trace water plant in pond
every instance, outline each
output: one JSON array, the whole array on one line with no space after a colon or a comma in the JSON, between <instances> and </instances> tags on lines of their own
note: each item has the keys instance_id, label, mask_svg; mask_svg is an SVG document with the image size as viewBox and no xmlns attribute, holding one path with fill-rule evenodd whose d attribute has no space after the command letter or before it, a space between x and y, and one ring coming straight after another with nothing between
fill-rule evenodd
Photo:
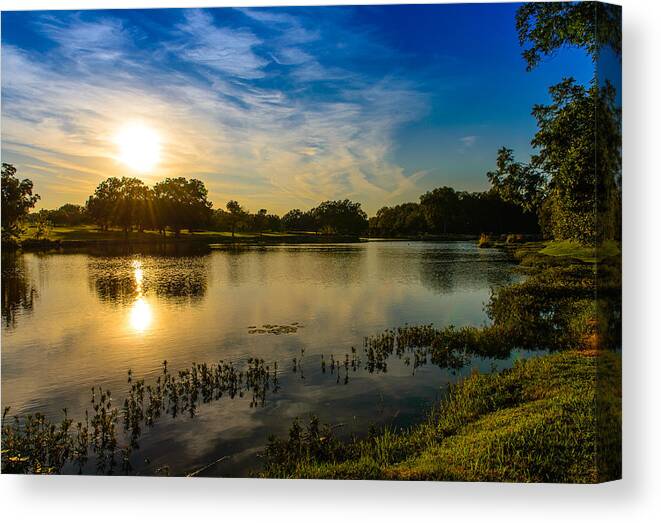
<instances>
[{"instance_id":1,"label":"water plant in pond","mask_svg":"<svg viewBox=\"0 0 661 523\"><path fill-rule=\"evenodd\" d=\"M260 328L254 325L248 326L248 334L272 334L276 335L285 334L291 334L296 333L299 329L304 327L297 322L292 322L294 323L281 325L273 324L263 324Z\"/></svg>"},{"instance_id":2,"label":"water plant in pond","mask_svg":"<svg viewBox=\"0 0 661 523\"><path fill-rule=\"evenodd\" d=\"M267 393L279 391L278 364L267 365L263 359L249 358L242 369L230 362L220 362L216 364L194 363L188 368L174 372L169 371L167 361L163 362L161 375L157 377L154 383L146 384L144 379L136 379L129 368L127 380L129 387L121 408L114 406L110 391L99 388L91 388L91 409L86 410L84 420L74 423L64 408L64 419L59 423L51 422L41 414L14 417L13 423L8 420L9 408L4 409L2 424L2 471L9 473L59 473L68 465L81 473L90 459L94 461L97 473L114 473L120 466L123 473L132 472L131 452L139 447L139 440L145 427L152 427L160 416L167 414L173 418L185 413L194 418L200 405L219 400L224 396L233 398L251 394L250 407L264 405ZM122 432L117 431L120 418Z\"/></svg>"}]
</instances>

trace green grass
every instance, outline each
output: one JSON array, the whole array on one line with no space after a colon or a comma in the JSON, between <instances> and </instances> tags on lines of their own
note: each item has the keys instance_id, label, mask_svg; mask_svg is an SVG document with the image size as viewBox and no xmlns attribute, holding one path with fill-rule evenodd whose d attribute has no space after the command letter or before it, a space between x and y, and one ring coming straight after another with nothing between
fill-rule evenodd
<instances>
[{"instance_id":1,"label":"green grass","mask_svg":"<svg viewBox=\"0 0 661 523\"><path fill-rule=\"evenodd\" d=\"M292 447L291 433L286 453L280 452L274 460L273 443L267 451L267 462L264 477L420 480L591 483L619 478L621 473L621 357L612 353L567 351L518 363L512 369L498 374L475 374L451 389L446 399L428 421L403 431L387 430L378 435L345 443L334 443L325 433L326 451L312 453L309 433L303 437L308 452ZM282 459L288 455L296 455L296 459ZM597 389L597 372L601 381Z\"/></svg>"},{"instance_id":2,"label":"green grass","mask_svg":"<svg viewBox=\"0 0 661 523\"><path fill-rule=\"evenodd\" d=\"M50 228L42 237L51 240L72 240L76 241L99 240L121 240L126 239L125 233L119 229L112 229L104 231L94 225L80 225L67 227L59 226ZM143 232L131 232L127 234L130 239L141 238L152 238L156 239L159 236L157 231L145 231ZM20 240L31 239L35 239L36 227L28 226L21 236Z\"/></svg>"},{"instance_id":3,"label":"green grass","mask_svg":"<svg viewBox=\"0 0 661 523\"><path fill-rule=\"evenodd\" d=\"M610 240L597 247L588 247L568 240L562 241L555 240L547 243L545 247L539 251L542 254L559 257L570 257L588 263L593 263L601 261L606 258L618 255L620 252L617 242Z\"/></svg>"},{"instance_id":4,"label":"green grass","mask_svg":"<svg viewBox=\"0 0 661 523\"><path fill-rule=\"evenodd\" d=\"M146 230L142 232L132 231L127 234L121 229L111 229L104 231L95 225L82 225L68 227L58 226L50 228L41 238L46 240L67 242L110 241L160 241L163 237L155 230ZM216 231L208 230L191 232L183 229L180 234L179 241L194 240L209 243L223 243L234 240L257 240L261 241L278 240L286 241L316 236L314 232L265 232L261 234L254 232L236 232L234 238L230 231ZM27 226L19 240L36 240L36 226ZM165 235L170 239L174 239L174 233L168 230Z\"/></svg>"}]
</instances>

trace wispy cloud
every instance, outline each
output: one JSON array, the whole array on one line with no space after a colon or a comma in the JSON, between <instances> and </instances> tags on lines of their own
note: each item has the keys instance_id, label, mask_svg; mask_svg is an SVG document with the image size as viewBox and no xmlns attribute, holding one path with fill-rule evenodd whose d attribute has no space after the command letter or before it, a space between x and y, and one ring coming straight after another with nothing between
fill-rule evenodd
<instances>
[{"instance_id":1,"label":"wispy cloud","mask_svg":"<svg viewBox=\"0 0 661 523\"><path fill-rule=\"evenodd\" d=\"M173 48L180 53L181 57L201 65L244 79L258 78L264 75L262 69L269 63L253 52L254 47L263 43L253 33L245 29L232 29L215 25L211 15L201 10L190 10L185 13L186 22L177 26L180 36Z\"/></svg>"},{"instance_id":2,"label":"wispy cloud","mask_svg":"<svg viewBox=\"0 0 661 523\"><path fill-rule=\"evenodd\" d=\"M397 128L425 113L428 99L417 85L396 75L375 76L354 65L356 53L362 53L360 44L371 37L358 33L329 59L317 41L324 32L338 30L328 23L316 28L312 21L276 10L242 10L250 27L217 21L207 10L185 10L180 21L162 30L168 37L153 42L125 20L99 14L91 22L74 15L36 19L35 27L56 46L46 53L4 44L2 51L2 119L3 155L20 163L21 174L32 175L47 207L90 193L100 180L110 175L129 174L114 159L113 133L126 121L143 120L162 134L165 157L154 177L174 175L196 176L204 179L217 206L231 198L279 212L295 206L307 207L327 198L349 197L362 201L370 211L404 197L414 198L419 192L416 184L426 173L409 173L391 160ZM460 140L468 147L477 138L467 136Z\"/></svg>"},{"instance_id":3,"label":"wispy cloud","mask_svg":"<svg viewBox=\"0 0 661 523\"><path fill-rule=\"evenodd\" d=\"M107 18L91 22L81 20L80 16L74 15L71 20L65 22L54 16L44 16L39 18L36 24L43 33L59 46L59 51L62 55L74 59L84 59L89 62L110 61L118 59L132 42L132 36L121 21L117 19Z\"/></svg>"},{"instance_id":4,"label":"wispy cloud","mask_svg":"<svg viewBox=\"0 0 661 523\"><path fill-rule=\"evenodd\" d=\"M469 135L467 136L461 137L459 140L464 147L468 148L474 146L476 142L478 137L474 135Z\"/></svg>"}]
</instances>

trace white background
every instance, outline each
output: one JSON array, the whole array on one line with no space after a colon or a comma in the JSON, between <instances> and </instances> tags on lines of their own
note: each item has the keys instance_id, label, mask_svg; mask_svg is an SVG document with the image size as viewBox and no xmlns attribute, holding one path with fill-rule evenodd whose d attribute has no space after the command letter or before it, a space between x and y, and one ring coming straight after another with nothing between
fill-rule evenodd
<instances>
[{"instance_id":1,"label":"white background","mask_svg":"<svg viewBox=\"0 0 661 523\"><path fill-rule=\"evenodd\" d=\"M624 101L624 352L624 480L599 486L440 483L353 482L153 478L57 477L0 476L0 512L5 521L118 521L235 521L359 521L371 520L409 522L422 517L433 521L560 522L661 521L660 403L661 364L659 267L661 258L661 189L658 157L661 152L660 124L661 2L654 0L621 0L624 10ZM107 8L313 4L318 2L286 2L178 0L62 0L40 1L0 0L0 9ZM329 2L325 3L395 3L397 2Z\"/></svg>"}]
</instances>

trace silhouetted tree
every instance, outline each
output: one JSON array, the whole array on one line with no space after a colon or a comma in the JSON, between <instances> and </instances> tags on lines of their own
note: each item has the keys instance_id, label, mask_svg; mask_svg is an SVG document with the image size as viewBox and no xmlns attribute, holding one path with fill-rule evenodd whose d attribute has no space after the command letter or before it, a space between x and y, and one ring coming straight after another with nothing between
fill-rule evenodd
<instances>
[{"instance_id":1,"label":"silhouetted tree","mask_svg":"<svg viewBox=\"0 0 661 523\"><path fill-rule=\"evenodd\" d=\"M453 229L453 221L457 216L459 208L458 196L454 189L447 187L440 187L424 194L420 197L420 202L429 230L435 233L446 233Z\"/></svg>"},{"instance_id":2,"label":"silhouetted tree","mask_svg":"<svg viewBox=\"0 0 661 523\"><path fill-rule=\"evenodd\" d=\"M158 225L159 229L163 230L165 226L169 226L174 232L178 237L182 229L186 228L191 230L205 226L210 222L212 204L207 198L208 193L204 183L199 180L193 179L189 180L183 177L168 178L154 185L152 192L155 210L155 221Z\"/></svg>"},{"instance_id":3,"label":"silhouetted tree","mask_svg":"<svg viewBox=\"0 0 661 523\"><path fill-rule=\"evenodd\" d=\"M284 215L281 220L281 223L283 230L296 231L311 231L315 230L315 226L314 219L310 211L304 212L299 209L292 209Z\"/></svg>"},{"instance_id":4,"label":"silhouetted tree","mask_svg":"<svg viewBox=\"0 0 661 523\"><path fill-rule=\"evenodd\" d=\"M421 197L425 202L426 208L417 203L407 203L391 207L382 207L370 221L370 234L374 236L396 237L401 236L415 236L444 233L450 234L511 233L535 233L539 231L535 214L524 210L520 205L504 201L498 193L492 190L485 192L457 192L445 187L427 193ZM430 226L428 216L431 220L438 219L441 225ZM449 208L452 212L446 216Z\"/></svg>"},{"instance_id":5,"label":"silhouetted tree","mask_svg":"<svg viewBox=\"0 0 661 523\"><path fill-rule=\"evenodd\" d=\"M114 177L110 177L100 183L97 187L93 195L89 197L86 203L87 211L92 220L100 226L103 230L107 230L112 223L112 218L118 206L120 195L121 179Z\"/></svg>"},{"instance_id":6,"label":"silhouetted tree","mask_svg":"<svg viewBox=\"0 0 661 523\"><path fill-rule=\"evenodd\" d=\"M246 219L248 214L242 206L235 200L231 200L226 203L226 208L229 214L228 218L229 220L232 237L234 237L237 227L242 221Z\"/></svg>"},{"instance_id":7,"label":"silhouetted tree","mask_svg":"<svg viewBox=\"0 0 661 523\"><path fill-rule=\"evenodd\" d=\"M88 221L89 219L87 212L84 206L73 204L64 204L59 208L48 212L48 218L54 225L75 226L80 225Z\"/></svg>"},{"instance_id":8,"label":"silhouetted tree","mask_svg":"<svg viewBox=\"0 0 661 523\"><path fill-rule=\"evenodd\" d=\"M262 235L263 231L266 226L267 222L267 209L260 209L253 217L253 226L255 231L259 232L260 236Z\"/></svg>"},{"instance_id":9,"label":"silhouetted tree","mask_svg":"<svg viewBox=\"0 0 661 523\"><path fill-rule=\"evenodd\" d=\"M19 180L16 176L16 169L13 165L6 163L2 163L1 184L1 209L2 215L1 222L3 239L17 237L20 233L20 222L27 217L29 212L40 198L38 194L33 194L33 184L31 180L27 179Z\"/></svg>"},{"instance_id":10,"label":"silhouetted tree","mask_svg":"<svg viewBox=\"0 0 661 523\"><path fill-rule=\"evenodd\" d=\"M368 227L368 222L366 213L361 208L360 203L355 202L345 199L346 200L328 201L322 202L321 204L310 211L313 218L318 229L325 233L356 234L360 234L366 231Z\"/></svg>"}]
</instances>

